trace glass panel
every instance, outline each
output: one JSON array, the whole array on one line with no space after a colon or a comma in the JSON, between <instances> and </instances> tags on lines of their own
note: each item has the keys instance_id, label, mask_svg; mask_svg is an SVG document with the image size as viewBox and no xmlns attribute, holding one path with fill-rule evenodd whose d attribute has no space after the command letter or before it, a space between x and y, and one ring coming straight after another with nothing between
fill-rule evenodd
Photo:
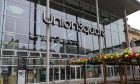
<instances>
[{"instance_id":1,"label":"glass panel","mask_svg":"<svg viewBox=\"0 0 140 84\"><path fill-rule=\"evenodd\" d=\"M36 29L36 33L39 35L46 36L46 25L44 24L36 24L37 27L35 27L35 25L31 27L31 32L34 32L32 31ZM59 32L58 30L57 34ZM51 33L53 32L52 30ZM52 29L52 28L51 27L51 29ZM57 29L56 28L56 30L57 30Z\"/></svg>"},{"instance_id":2,"label":"glass panel","mask_svg":"<svg viewBox=\"0 0 140 84\"><path fill-rule=\"evenodd\" d=\"M10 55L8 56L15 55L14 52L15 51L2 51L2 55L5 55L3 56L8 55L6 56Z\"/></svg>"},{"instance_id":3,"label":"glass panel","mask_svg":"<svg viewBox=\"0 0 140 84\"><path fill-rule=\"evenodd\" d=\"M15 49L22 50L28 50L29 48L30 47L26 44L20 44L16 43L15 45Z\"/></svg>"},{"instance_id":4,"label":"glass panel","mask_svg":"<svg viewBox=\"0 0 140 84\"><path fill-rule=\"evenodd\" d=\"M25 52L17 51L17 56L28 56L28 52Z\"/></svg>"},{"instance_id":5,"label":"glass panel","mask_svg":"<svg viewBox=\"0 0 140 84\"><path fill-rule=\"evenodd\" d=\"M68 28L67 33L68 40L66 40L66 46L67 44L66 49L67 53L76 54L77 52L77 32L73 30L69 30Z\"/></svg>"},{"instance_id":6,"label":"glass panel","mask_svg":"<svg viewBox=\"0 0 140 84\"><path fill-rule=\"evenodd\" d=\"M15 58L1 58L1 64L4 65L17 65L17 59Z\"/></svg>"},{"instance_id":7,"label":"glass panel","mask_svg":"<svg viewBox=\"0 0 140 84\"><path fill-rule=\"evenodd\" d=\"M104 37L101 37L101 49L105 49L105 41Z\"/></svg>"},{"instance_id":8,"label":"glass panel","mask_svg":"<svg viewBox=\"0 0 140 84\"><path fill-rule=\"evenodd\" d=\"M5 33L4 36L4 40L3 47L5 48L9 48L7 49L11 48L9 49L14 48L14 42L15 44L14 38L14 34L10 33Z\"/></svg>"},{"instance_id":9,"label":"glass panel","mask_svg":"<svg viewBox=\"0 0 140 84\"><path fill-rule=\"evenodd\" d=\"M30 6L30 1L32 0L9 0L15 3L16 1L16 3L23 4L27 6Z\"/></svg>"},{"instance_id":10,"label":"glass panel","mask_svg":"<svg viewBox=\"0 0 140 84\"><path fill-rule=\"evenodd\" d=\"M40 22L38 23L42 22L43 24L42 17L42 13L45 11L41 11L37 9L37 6L36 8L34 4L33 8L30 8L30 20L36 22ZM35 8L34 9L34 7L35 7Z\"/></svg>"},{"instance_id":11,"label":"glass panel","mask_svg":"<svg viewBox=\"0 0 140 84\"><path fill-rule=\"evenodd\" d=\"M124 33L124 26L122 26L118 25L119 34L120 33Z\"/></svg>"},{"instance_id":12,"label":"glass panel","mask_svg":"<svg viewBox=\"0 0 140 84\"><path fill-rule=\"evenodd\" d=\"M34 74L35 76L35 72L33 68L34 67L29 67L27 68L27 72L28 80L27 78L29 84L30 83L34 83L34 78L35 80ZM40 72L41 74L41 71Z\"/></svg>"},{"instance_id":13,"label":"glass panel","mask_svg":"<svg viewBox=\"0 0 140 84\"><path fill-rule=\"evenodd\" d=\"M114 47L117 47L119 45L119 41L118 40L114 40L113 38L112 42Z\"/></svg>"},{"instance_id":14,"label":"glass panel","mask_svg":"<svg viewBox=\"0 0 140 84\"><path fill-rule=\"evenodd\" d=\"M39 65L40 63L40 59L28 59L28 65Z\"/></svg>"},{"instance_id":15,"label":"glass panel","mask_svg":"<svg viewBox=\"0 0 140 84\"><path fill-rule=\"evenodd\" d=\"M3 4L3 0L0 0L0 14L2 14L3 10L2 12Z\"/></svg>"},{"instance_id":16,"label":"glass panel","mask_svg":"<svg viewBox=\"0 0 140 84\"><path fill-rule=\"evenodd\" d=\"M17 67L8 66L4 66L2 67L1 65L0 70L0 79L5 81L2 82L1 80L1 82L4 84L9 84L9 82L9 81L13 81L11 82L10 83L11 84L16 84L17 80L17 73L16 75L17 71Z\"/></svg>"},{"instance_id":17,"label":"glass panel","mask_svg":"<svg viewBox=\"0 0 140 84\"><path fill-rule=\"evenodd\" d=\"M91 35L87 35L86 38L86 53L88 54L92 52L93 50L93 37Z\"/></svg>"},{"instance_id":18,"label":"glass panel","mask_svg":"<svg viewBox=\"0 0 140 84\"><path fill-rule=\"evenodd\" d=\"M119 76L119 70L117 66L115 66L114 69L115 76Z\"/></svg>"},{"instance_id":19,"label":"glass panel","mask_svg":"<svg viewBox=\"0 0 140 84\"><path fill-rule=\"evenodd\" d=\"M118 32L118 28L117 24L115 24L111 23L111 31Z\"/></svg>"},{"instance_id":20,"label":"glass panel","mask_svg":"<svg viewBox=\"0 0 140 84\"><path fill-rule=\"evenodd\" d=\"M59 80L59 68L58 67L54 67L54 80Z\"/></svg>"},{"instance_id":21,"label":"glass panel","mask_svg":"<svg viewBox=\"0 0 140 84\"><path fill-rule=\"evenodd\" d=\"M36 57L40 57L40 54L36 52L30 52L30 56Z\"/></svg>"},{"instance_id":22,"label":"glass panel","mask_svg":"<svg viewBox=\"0 0 140 84\"><path fill-rule=\"evenodd\" d=\"M0 40L0 49L2 46L2 38L1 37L3 36L1 32L0 33L0 37L1 35Z\"/></svg>"},{"instance_id":23,"label":"glass panel","mask_svg":"<svg viewBox=\"0 0 140 84\"><path fill-rule=\"evenodd\" d=\"M111 38L106 38L106 43L105 41L106 44L107 49L108 48L112 47L112 45Z\"/></svg>"},{"instance_id":24,"label":"glass panel","mask_svg":"<svg viewBox=\"0 0 140 84\"><path fill-rule=\"evenodd\" d=\"M116 32L111 31L112 39L119 40L119 34L120 33Z\"/></svg>"},{"instance_id":25,"label":"glass panel","mask_svg":"<svg viewBox=\"0 0 140 84\"><path fill-rule=\"evenodd\" d=\"M98 36L93 36L94 49L95 50L99 50L99 47Z\"/></svg>"},{"instance_id":26,"label":"glass panel","mask_svg":"<svg viewBox=\"0 0 140 84\"><path fill-rule=\"evenodd\" d=\"M107 73L106 71L107 77L109 77L111 76L111 72L109 67L107 67Z\"/></svg>"},{"instance_id":27,"label":"glass panel","mask_svg":"<svg viewBox=\"0 0 140 84\"><path fill-rule=\"evenodd\" d=\"M60 67L61 75L61 79L59 80L65 80L65 67Z\"/></svg>"},{"instance_id":28,"label":"glass panel","mask_svg":"<svg viewBox=\"0 0 140 84\"><path fill-rule=\"evenodd\" d=\"M81 32L81 37L80 38L81 42L81 46L79 47L80 49L79 53L82 54L86 54L86 34L82 33Z\"/></svg>"},{"instance_id":29,"label":"glass panel","mask_svg":"<svg viewBox=\"0 0 140 84\"><path fill-rule=\"evenodd\" d=\"M95 77L101 77L101 66L96 66L94 67L95 69Z\"/></svg>"},{"instance_id":30,"label":"glass panel","mask_svg":"<svg viewBox=\"0 0 140 84\"><path fill-rule=\"evenodd\" d=\"M15 18L7 16L5 18L5 31L9 31L14 32L15 27L16 23L16 22Z\"/></svg>"},{"instance_id":31,"label":"glass panel","mask_svg":"<svg viewBox=\"0 0 140 84\"><path fill-rule=\"evenodd\" d=\"M60 58L59 54L52 54L52 58Z\"/></svg>"},{"instance_id":32,"label":"glass panel","mask_svg":"<svg viewBox=\"0 0 140 84\"><path fill-rule=\"evenodd\" d=\"M110 38L111 38L111 31L105 28L105 37Z\"/></svg>"},{"instance_id":33,"label":"glass panel","mask_svg":"<svg viewBox=\"0 0 140 84\"><path fill-rule=\"evenodd\" d=\"M75 67L71 67L71 79L75 79Z\"/></svg>"},{"instance_id":34,"label":"glass panel","mask_svg":"<svg viewBox=\"0 0 140 84\"><path fill-rule=\"evenodd\" d=\"M81 78L84 78L84 68L85 67L81 66Z\"/></svg>"},{"instance_id":35,"label":"glass panel","mask_svg":"<svg viewBox=\"0 0 140 84\"><path fill-rule=\"evenodd\" d=\"M53 81L53 68L50 68L50 76L49 81Z\"/></svg>"},{"instance_id":36,"label":"glass panel","mask_svg":"<svg viewBox=\"0 0 140 84\"><path fill-rule=\"evenodd\" d=\"M68 34L68 40L72 40L77 41L77 34L75 33L78 33L74 30L67 30L68 32L67 36Z\"/></svg>"},{"instance_id":37,"label":"glass panel","mask_svg":"<svg viewBox=\"0 0 140 84\"><path fill-rule=\"evenodd\" d=\"M81 74L80 73L80 67L76 67L77 71L77 79L80 79Z\"/></svg>"},{"instance_id":38,"label":"glass panel","mask_svg":"<svg viewBox=\"0 0 140 84\"><path fill-rule=\"evenodd\" d=\"M124 24L123 19L119 19L118 21L118 25L123 26L124 26Z\"/></svg>"},{"instance_id":39,"label":"glass panel","mask_svg":"<svg viewBox=\"0 0 140 84\"><path fill-rule=\"evenodd\" d=\"M29 21L18 19L16 19L16 33L24 34L29 35Z\"/></svg>"},{"instance_id":40,"label":"glass panel","mask_svg":"<svg viewBox=\"0 0 140 84\"><path fill-rule=\"evenodd\" d=\"M29 8L30 7L19 4L15 3L16 2L7 1L6 10L6 14L9 15L22 18L25 19L29 19Z\"/></svg>"},{"instance_id":41,"label":"glass panel","mask_svg":"<svg viewBox=\"0 0 140 84\"><path fill-rule=\"evenodd\" d=\"M113 70L114 71L113 67L111 67L111 76L114 76Z\"/></svg>"},{"instance_id":42,"label":"glass panel","mask_svg":"<svg viewBox=\"0 0 140 84\"><path fill-rule=\"evenodd\" d=\"M75 55L69 55L69 58L76 58Z\"/></svg>"},{"instance_id":43,"label":"glass panel","mask_svg":"<svg viewBox=\"0 0 140 84\"><path fill-rule=\"evenodd\" d=\"M51 44L51 50L54 52L60 52L62 53L66 52L66 45L64 44L64 40L66 40L66 29L62 28L60 28L56 25L54 25L53 27L52 25L51 32L52 41Z\"/></svg>"},{"instance_id":44,"label":"glass panel","mask_svg":"<svg viewBox=\"0 0 140 84\"><path fill-rule=\"evenodd\" d=\"M68 81L70 78L70 73L71 69L70 71L70 66L66 66L66 77Z\"/></svg>"},{"instance_id":45,"label":"glass panel","mask_svg":"<svg viewBox=\"0 0 140 84\"><path fill-rule=\"evenodd\" d=\"M61 58L68 58L68 56L66 55L61 55Z\"/></svg>"},{"instance_id":46,"label":"glass panel","mask_svg":"<svg viewBox=\"0 0 140 84\"><path fill-rule=\"evenodd\" d=\"M3 26L2 21L2 15L0 15L0 31L2 31L2 24Z\"/></svg>"},{"instance_id":47,"label":"glass panel","mask_svg":"<svg viewBox=\"0 0 140 84\"><path fill-rule=\"evenodd\" d=\"M28 44L29 42L29 38L28 40L29 36L16 34L15 41L16 44L20 43L24 44ZM24 39L23 40L23 38L24 38Z\"/></svg>"}]
</instances>

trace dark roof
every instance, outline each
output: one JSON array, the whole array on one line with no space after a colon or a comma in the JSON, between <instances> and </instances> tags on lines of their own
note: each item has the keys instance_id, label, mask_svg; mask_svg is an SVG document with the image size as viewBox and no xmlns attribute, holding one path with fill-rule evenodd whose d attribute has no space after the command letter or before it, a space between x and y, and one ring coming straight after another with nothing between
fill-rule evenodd
<instances>
[{"instance_id":1,"label":"dark roof","mask_svg":"<svg viewBox=\"0 0 140 84\"><path fill-rule=\"evenodd\" d=\"M125 17L124 16L124 11L123 11L125 7L127 11L127 15L131 14L139 10L140 10L140 2L139 2L136 0L98 0L99 2L99 9L103 10L117 16L121 18ZM81 1L91 5L95 6L95 0L81 0Z\"/></svg>"}]
</instances>

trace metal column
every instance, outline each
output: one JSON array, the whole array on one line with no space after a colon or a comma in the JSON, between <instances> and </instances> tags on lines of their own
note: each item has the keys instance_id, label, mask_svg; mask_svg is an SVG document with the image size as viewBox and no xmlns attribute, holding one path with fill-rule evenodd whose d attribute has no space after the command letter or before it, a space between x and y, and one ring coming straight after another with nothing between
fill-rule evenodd
<instances>
[{"instance_id":1,"label":"metal column","mask_svg":"<svg viewBox=\"0 0 140 84\"><path fill-rule=\"evenodd\" d=\"M125 9L124 7L124 17L125 29L125 33L126 43L126 47L130 47L130 42L129 37L128 33L129 35L128 30L127 17L126 7ZM124 68L125 72L124 70L125 80L125 84L127 84L127 80L128 82L127 77L127 68L125 64L124 66Z\"/></svg>"},{"instance_id":2,"label":"metal column","mask_svg":"<svg viewBox=\"0 0 140 84\"><path fill-rule=\"evenodd\" d=\"M129 37L128 33L129 34L127 21L127 15L126 8L124 8L124 19L125 27L125 31L126 43L126 47L130 47L130 42Z\"/></svg>"},{"instance_id":3,"label":"metal column","mask_svg":"<svg viewBox=\"0 0 140 84\"><path fill-rule=\"evenodd\" d=\"M106 75L106 66L104 62L103 63L101 67L102 67L102 77L104 84L107 84ZM101 32L100 24L99 26L100 22L99 24L100 19L99 14L98 4L98 0L94 0L96 1L96 9L97 23L97 27ZM98 36L99 46L99 52L102 53L101 46L101 36Z\"/></svg>"},{"instance_id":4,"label":"metal column","mask_svg":"<svg viewBox=\"0 0 140 84\"><path fill-rule=\"evenodd\" d=\"M49 66L50 58L49 60L50 54L50 40L49 42L50 34L50 24L46 24L46 84L49 84ZM50 20L50 0L46 0L46 19L49 20Z\"/></svg>"},{"instance_id":5,"label":"metal column","mask_svg":"<svg viewBox=\"0 0 140 84\"><path fill-rule=\"evenodd\" d=\"M96 1L96 10L97 22L97 28L100 29L99 22L99 13L98 4L98 0L94 0ZM101 53L102 52L101 49L101 36L98 36L99 46L99 52Z\"/></svg>"}]
</instances>

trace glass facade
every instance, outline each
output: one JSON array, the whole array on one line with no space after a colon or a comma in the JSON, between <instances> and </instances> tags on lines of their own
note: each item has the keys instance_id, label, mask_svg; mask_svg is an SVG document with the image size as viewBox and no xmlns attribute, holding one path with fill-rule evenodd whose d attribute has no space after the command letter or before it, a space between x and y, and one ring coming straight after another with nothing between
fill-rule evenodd
<instances>
[{"instance_id":1,"label":"glass facade","mask_svg":"<svg viewBox=\"0 0 140 84\"><path fill-rule=\"evenodd\" d=\"M31 83L40 82L45 82L45 59L44 61L46 46L45 38L46 34L46 24L42 20L42 14L45 10L45 4L44 0L0 0L0 46L1 50L0 65L0 80L1 82L3 77L3 79L11 81L11 83L5 83L8 84L16 84L17 58L19 56L25 56L28 58L27 69L27 82ZM50 81L66 80L73 79L79 79L83 78L83 66L69 66L68 63L69 58L75 58L79 56L90 55L94 55L99 53L99 45L98 36L94 35L87 35L84 33L73 30L63 28L56 25L51 25L50 36L50 50L53 54L51 55L50 70ZM84 25L89 26L89 28L93 27L97 28L96 11L94 7L83 3L77 0L51 0L50 4L51 8L51 15L62 19L67 20L74 22L79 21ZM105 30L105 37L101 37L101 47L103 51L109 53L114 51L120 49L124 48L125 37L124 32L124 25L123 20L117 17L103 11L99 11L100 15L100 28ZM94 78L101 77L101 65L97 66L87 66L87 78ZM107 67L108 72L113 73L109 70L117 70L116 67ZM114 77L118 75L118 73L114 73ZM113 75L108 74L108 78Z\"/></svg>"}]
</instances>

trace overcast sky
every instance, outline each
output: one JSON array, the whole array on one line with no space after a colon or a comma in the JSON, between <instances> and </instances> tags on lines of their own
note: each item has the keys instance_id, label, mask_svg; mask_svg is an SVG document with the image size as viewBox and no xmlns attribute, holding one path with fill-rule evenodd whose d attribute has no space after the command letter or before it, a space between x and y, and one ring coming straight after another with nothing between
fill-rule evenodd
<instances>
[{"instance_id":1,"label":"overcast sky","mask_svg":"<svg viewBox=\"0 0 140 84\"><path fill-rule=\"evenodd\" d=\"M128 16L128 24L132 25L130 26L132 27L140 30L140 10ZM139 0L139 1L140 1L140 0Z\"/></svg>"}]
</instances>

